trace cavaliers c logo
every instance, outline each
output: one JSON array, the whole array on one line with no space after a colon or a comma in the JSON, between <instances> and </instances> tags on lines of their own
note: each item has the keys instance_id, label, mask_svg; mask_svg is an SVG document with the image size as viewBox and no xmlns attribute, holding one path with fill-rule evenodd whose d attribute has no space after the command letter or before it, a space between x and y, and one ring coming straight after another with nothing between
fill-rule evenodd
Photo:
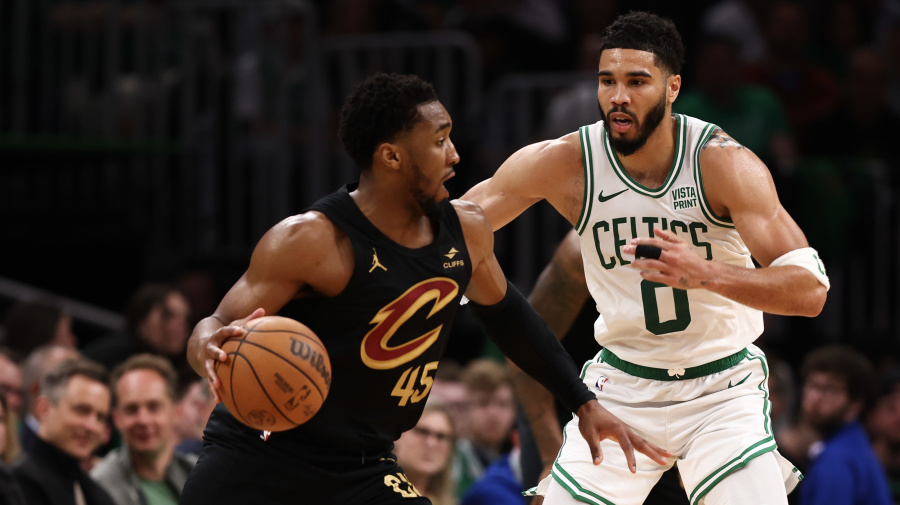
<instances>
[{"instance_id":1,"label":"cavaliers c logo","mask_svg":"<svg viewBox=\"0 0 900 505\"><path fill-rule=\"evenodd\" d=\"M418 283L409 289L402 295L380 310L369 323L377 325L367 333L361 344L361 359L370 368L382 370L396 367L417 358L436 341L442 328L442 324L413 340L397 346L391 346L387 344L400 327L427 303L434 302L427 316L431 317L453 301L458 291L458 284L449 278L433 278Z\"/></svg>"}]
</instances>

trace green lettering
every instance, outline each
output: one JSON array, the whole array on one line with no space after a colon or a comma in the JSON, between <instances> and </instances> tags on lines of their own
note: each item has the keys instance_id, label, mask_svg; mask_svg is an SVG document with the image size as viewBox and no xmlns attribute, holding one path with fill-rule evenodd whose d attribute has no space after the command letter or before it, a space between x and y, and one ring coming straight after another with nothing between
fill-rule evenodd
<instances>
[{"instance_id":1,"label":"green lettering","mask_svg":"<svg viewBox=\"0 0 900 505\"><path fill-rule=\"evenodd\" d=\"M593 227L593 236L598 257L602 265L606 269L612 269L615 265L615 260L610 256L608 263L601 250L598 230L603 227L605 232L609 233L609 224L605 221L598 221Z\"/></svg>"},{"instance_id":2,"label":"green lettering","mask_svg":"<svg viewBox=\"0 0 900 505\"><path fill-rule=\"evenodd\" d=\"M628 220L627 218L614 218L612 221L612 225L614 240L615 253L621 265L626 265L631 263L624 259L621 254L621 247L627 244L627 240L621 238L619 231L619 225L625 224Z\"/></svg>"},{"instance_id":3,"label":"green lettering","mask_svg":"<svg viewBox=\"0 0 900 505\"><path fill-rule=\"evenodd\" d=\"M703 233L707 232L707 227L704 223L694 222L690 224L690 229L692 240L693 246L705 248L706 252L706 260L712 260L711 245L707 242L700 241L698 235L698 230Z\"/></svg>"},{"instance_id":4,"label":"green lettering","mask_svg":"<svg viewBox=\"0 0 900 505\"><path fill-rule=\"evenodd\" d=\"M681 232L687 233L688 229L687 225L681 221L673 220L670 224L670 229L673 233L677 233L675 228L679 228L683 231Z\"/></svg>"},{"instance_id":5,"label":"green lettering","mask_svg":"<svg viewBox=\"0 0 900 505\"><path fill-rule=\"evenodd\" d=\"M655 226L659 219L655 217L642 217L642 222L648 224L648 236L653 236L653 231Z\"/></svg>"}]
</instances>

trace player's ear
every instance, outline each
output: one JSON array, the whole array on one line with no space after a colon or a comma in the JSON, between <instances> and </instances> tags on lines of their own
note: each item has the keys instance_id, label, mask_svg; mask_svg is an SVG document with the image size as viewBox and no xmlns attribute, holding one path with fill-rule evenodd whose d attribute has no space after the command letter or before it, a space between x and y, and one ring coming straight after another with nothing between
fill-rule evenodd
<instances>
[{"instance_id":1,"label":"player's ear","mask_svg":"<svg viewBox=\"0 0 900 505\"><path fill-rule=\"evenodd\" d=\"M681 86L681 76L676 74L672 74L667 78L666 82L667 88L666 92L667 96L667 104L673 104L679 94Z\"/></svg>"},{"instance_id":2,"label":"player's ear","mask_svg":"<svg viewBox=\"0 0 900 505\"><path fill-rule=\"evenodd\" d=\"M385 142L379 145L376 151L375 156L376 162L394 169L398 169L401 161L401 153L398 144L390 143Z\"/></svg>"}]
</instances>

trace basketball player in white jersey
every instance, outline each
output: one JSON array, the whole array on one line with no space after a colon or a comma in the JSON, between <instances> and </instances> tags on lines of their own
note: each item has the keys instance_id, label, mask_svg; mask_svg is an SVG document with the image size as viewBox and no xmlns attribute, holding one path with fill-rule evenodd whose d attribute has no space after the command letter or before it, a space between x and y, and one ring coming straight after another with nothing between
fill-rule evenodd
<instances>
[{"instance_id":1,"label":"basketball player in white jersey","mask_svg":"<svg viewBox=\"0 0 900 505\"><path fill-rule=\"evenodd\" d=\"M629 455L608 439L601 444L601 452L592 452L572 422L564 430L564 439L550 476L537 487L549 504L639 505L664 470L677 464L691 504L783 505L801 475L777 453L769 416L766 358L753 343L763 330L762 312L815 317L822 309L829 285L822 261L780 203L769 171L755 155L714 125L670 112L681 86L682 42L673 22L648 13L633 12L619 17L605 32L599 60L598 97L602 120L558 139L526 146L510 157L491 178L475 186L463 198L480 204L495 229L502 227L535 203L546 198L575 228L580 237L587 284L600 313L593 332L604 349L584 366L582 376L603 406L640 436L674 454L665 466L637 453L635 467L628 468Z\"/></svg>"}]
</instances>

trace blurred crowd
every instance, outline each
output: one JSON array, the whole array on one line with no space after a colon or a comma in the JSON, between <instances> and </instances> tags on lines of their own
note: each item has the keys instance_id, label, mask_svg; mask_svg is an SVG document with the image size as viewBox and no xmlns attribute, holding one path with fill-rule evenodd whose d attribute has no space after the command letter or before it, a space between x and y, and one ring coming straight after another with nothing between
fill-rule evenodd
<instances>
[{"instance_id":1,"label":"blurred crowd","mask_svg":"<svg viewBox=\"0 0 900 505\"><path fill-rule=\"evenodd\" d=\"M62 503L80 492L85 504L174 504L201 449L202 432L214 404L205 383L185 363L185 349L194 315L188 299L173 285L147 283L132 295L125 311L126 327L82 347L72 328L72 317L51 299L20 301L6 314L0 359L0 496L6 505ZM791 503L840 503L833 487L843 491L861 483L862 475L884 475L890 484L895 503L900 503L900 367L880 366L850 346L829 343L810 350L797 368L772 353L768 360L771 427L780 449L808 477L791 497ZM395 453L411 484L438 505L525 504L522 491L535 484L525 467L541 467L539 454L521 448L531 434L517 403L512 378L505 362L488 349L480 356L463 363L450 356L439 366L425 411L418 424L395 442ZM590 329L595 310L589 302L563 342L579 362L596 352ZM855 466L852 460L869 455L868 468ZM562 420L570 415L559 406Z\"/></svg>"},{"instance_id":2,"label":"blurred crowd","mask_svg":"<svg viewBox=\"0 0 900 505\"><path fill-rule=\"evenodd\" d=\"M900 347L895 333L853 333L846 321L856 303L843 294L859 280L857 254L875 237L893 234L899 214L878 219L880 209L892 209L900 186L900 151L892 144L900 132L900 0L721 0L693 2L590 0L317 0L319 36L457 30L472 36L478 46L484 90L509 73L591 72L601 31L616 15L630 9L652 9L676 20L688 46L683 90L673 110L715 123L768 163L783 202L828 263L832 287L823 315L809 323L771 316L759 344L768 352L772 427L781 451L811 477L790 500L800 504L830 480L821 471L833 437L844 436L851 447L868 446L891 484L895 503L900 503ZM71 494L79 504L174 504L199 451L201 433L213 405L205 384L186 365L185 345L194 321L211 313L221 293L209 273L201 269L161 283L146 282L134 289L121 312L126 325L86 339L76 334L77 322L57 299L17 299L0 318L0 504L52 504ZM397 440L396 453L410 481L436 504L525 503L520 490L533 484L522 475L520 420L508 372L473 326L463 321L448 349L449 361L441 363L426 411L416 427ZM264 43L235 60L236 98L233 110L243 129L262 140L277 128L278 113L257 70L273 64ZM539 137L559 136L598 119L595 82L575 83L555 95L544 112ZM480 131L472 123L472 131L453 132L468 169L457 178L457 195L493 171L479 144ZM53 2L52 20L69 30L89 29L107 12L108 2ZM169 2L126 2L120 13L126 26L154 25ZM573 329L569 339L592 343L589 324ZM304 33L295 33L290 50L303 51ZM885 302L892 314L900 301L892 290ZM897 278L899 268L891 262L882 277ZM121 93L135 92L123 82ZM70 82L66 93L78 93Z\"/></svg>"}]
</instances>

